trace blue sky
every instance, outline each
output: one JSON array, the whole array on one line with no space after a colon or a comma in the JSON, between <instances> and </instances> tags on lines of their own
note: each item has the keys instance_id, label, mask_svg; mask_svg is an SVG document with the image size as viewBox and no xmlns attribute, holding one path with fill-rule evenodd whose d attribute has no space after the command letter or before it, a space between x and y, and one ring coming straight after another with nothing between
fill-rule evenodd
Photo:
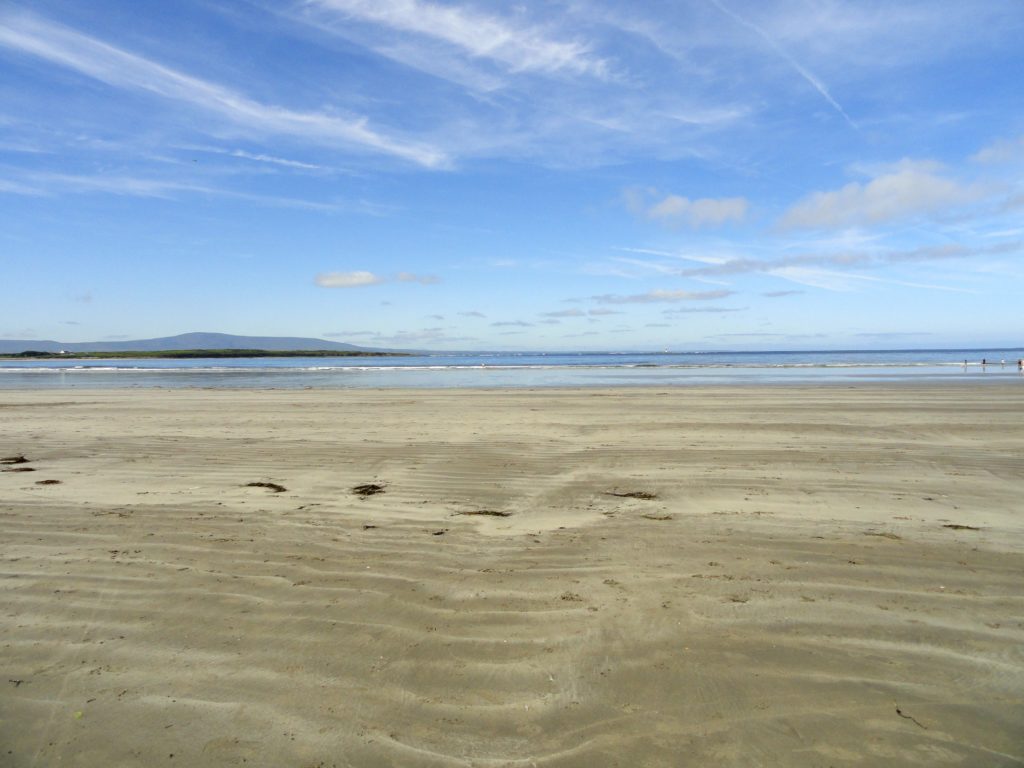
<instances>
[{"instance_id":1,"label":"blue sky","mask_svg":"<svg viewBox=\"0 0 1024 768\"><path fill-rule=\"evenodd\" d=\"M173 3L104 0L76 3L42 1L0 4L0 337L72 341L159 336L199 330L244 334L316 336L370 346L452 349L720 349L883 348L1018 345L1024 341L1024 7L1018 0L886 2L708 0L479 3L420 0L179 0Z\"/></svg>"}]
</instances>

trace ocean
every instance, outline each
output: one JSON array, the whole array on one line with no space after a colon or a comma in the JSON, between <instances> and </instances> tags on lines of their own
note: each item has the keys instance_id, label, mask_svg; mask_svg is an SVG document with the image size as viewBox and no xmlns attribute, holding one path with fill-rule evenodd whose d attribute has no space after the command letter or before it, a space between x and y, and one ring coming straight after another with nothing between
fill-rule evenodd
<instances>
[{"instance_id":1,"label":"ocean","mask_svg":"<svg viewBox=\"0 0 1024 768\"><path fill-rule=\"evenodd\" d=\"M404 357L310 358L22 360L0 360L0 389L40 389L142 387L190 388L397 388L581 387L841 383L876 381L957 381L988 382L1024 379L1016 364L1024 355L1024 348L983 349L851 351L705 352L646 353L620 352L509 353L505 352L439 353Z\"/></svg>"}]
</instances>

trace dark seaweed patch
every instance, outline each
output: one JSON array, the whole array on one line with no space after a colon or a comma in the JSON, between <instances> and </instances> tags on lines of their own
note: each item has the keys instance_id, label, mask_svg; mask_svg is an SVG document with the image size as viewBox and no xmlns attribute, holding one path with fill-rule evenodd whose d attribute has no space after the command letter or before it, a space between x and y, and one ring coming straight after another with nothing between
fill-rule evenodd
<instances>
[{"instance_id":1,"label":"dark seaweed patch","mask_svg":"<svg viewBox=\"0 0 1024 768\"><path fill-rule=\"evenodd\" d=\"M365 498L369 496L385 492L384 486L370 483L356 486L351 489L351 493Z\"/></svg>"},{"instance_id":2,"label":"dark seaweed patch","mask_svg":"<svg viewBox=\"0 0 1024 768\"><path fill-rule=\"evenodd\" d=\"M607 492L606 495L622 498L631 498L645 500L654 500L658 498L657 494L644 491L632 491L628 492Z\"/></svg>"},{"instance_id":3,"label":"dark seaweed patch","mask_svg":"<svg viewBox=\"0 0 1024 768\"><path fill-rule=\"evenodd\" d=\"M279 484L271 482L250 482L244 487L257 487L266 488L276 493L285 492L287 489L283 486Z\"/></svg>"}]
</instances>

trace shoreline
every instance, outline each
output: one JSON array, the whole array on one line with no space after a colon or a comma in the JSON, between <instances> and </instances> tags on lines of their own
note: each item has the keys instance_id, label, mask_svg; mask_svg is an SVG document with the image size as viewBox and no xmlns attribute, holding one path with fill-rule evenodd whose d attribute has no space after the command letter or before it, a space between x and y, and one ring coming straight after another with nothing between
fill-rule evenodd
<instances>
[{"instance_id":1,"label":"shoreline","mask_svg":"<svg viewBox=\"0 0 1024 768\"><path fill-rule=\"evenodd\" d=\"M955 764L1018 765L1024 758L1019 722L1024 721L1024 514L1024 388L913 381L822 384L450 389L85 389L0 391L0 459L25 457L0 471L0 532L5 542L0 598L8 687L0 701L0 740L14 766L39 762L86 766L121 764L255 765L558 766L677 764L749 765L752 758L790 766Z\"/></svg>"},{"instance_id":2,"label":"shoreline","mask_svg":"<svg viewBox=\"0 0 1024 768\"><path fill-rule=\"evenodd\" d=\"M793 380L775 379L703 382L699 381L654 383L646 382L607 384L550 384L536 383L528 385L371 385L293 385L289 386L200 384L183 384L164 386L159 384L107 385L22 386L4 385L0 380L0 397L7 393L50 395L61 393L218 392L229 393L330 393L336 395L344 393L516 393L543 392L554 393L631 392L701 392L717 390L799 390L803 391L844 389L861 390L910 389L919 388L923 390L949 389L970 392L979 388L1003 388L1009 393L1024 392L1024 376L1014 372L1013 378L1007 374L988 376L979 373L977 378L943 378L939 376L875 377L859 379L829 378Z\"/></svg>"},{"instance_id":3,"label":"shoreline","mask_svg":"<svg viewBox=\"0 0 1024 768\"><path fill-rule=\"evenodd\" d=\"M528 383L506 379L501 383L479 383L481 376L474 370L444 372L411 369L377 372L370 370L326 373L265 370L255 371L131 371L47 370L0 372L0 393L8 392L165 391L223 391L227 392L294 391L354 392L379 391L570 391L667 389L682 391L722 388L748 389L897 387L962 388L1001 386L1008 389L1024 386L1024 376L1016 371L1004 370L999 372L969 371L950 373L881 374L877 370L869 374L851 375L848 369L829 369L829 373L808 373L806 369L785 369L785 373L769 369L749 369L757 372L746 379L738 369L706 369L697 374L658 381L637 376L633 381L623 381L621 377L614 383L558 380L548 381L535 375ZM380 383L381 376L429 377L425 383L414 383L406 379L398 383ZM489 368L488 375L524 375L535 371L505 371ZM117 378L111 382L76 378L70 384L66 379L70 376ZM442 383L446 375L472 377L461 382ZM271 386L274 378L291 379L280 386ZM253 380L251 384L239 383L244 377ZM372 382L361 377L375 377Z\"/></svg>"}]
</instances>

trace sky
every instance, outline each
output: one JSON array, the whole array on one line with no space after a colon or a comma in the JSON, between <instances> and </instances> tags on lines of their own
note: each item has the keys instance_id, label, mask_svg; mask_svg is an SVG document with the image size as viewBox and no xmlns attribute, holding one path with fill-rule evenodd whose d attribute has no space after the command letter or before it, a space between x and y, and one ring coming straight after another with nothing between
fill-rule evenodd
<instances>
[{"instance_id":1,"label":"sky","mask_svg":"<svg viewBox=\"0 0 1024 768\"><path fill-rule=\"evenodd\" d=\"M526 0L514 3L453 0L118 0L5 2L0 10L0 337L74 342L155 337L195 331L316 337L374 347L450 350L573 350L858 349L1016 346L1024 344L1024 7L1020 0L636 0Z\"/></svg>"}]
</instances>

